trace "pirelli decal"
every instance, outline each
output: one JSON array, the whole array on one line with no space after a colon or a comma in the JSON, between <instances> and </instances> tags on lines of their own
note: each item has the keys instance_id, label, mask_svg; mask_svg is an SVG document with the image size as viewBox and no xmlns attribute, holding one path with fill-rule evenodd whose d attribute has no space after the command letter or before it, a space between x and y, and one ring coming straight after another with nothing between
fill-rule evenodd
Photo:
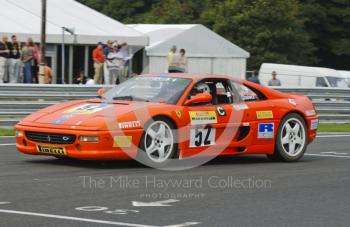
<instances>
[{"instance_id":1,"label":"pirelli decal","mask_svg":"<svg viewBox=\"0 0 350 227\"><path fill-rule=\"evenodd\" d=\"M217 123L217 116L216 111L189 111L189 113L191 121L191 125L201 125Z\"/></svg>"}]
</instances>

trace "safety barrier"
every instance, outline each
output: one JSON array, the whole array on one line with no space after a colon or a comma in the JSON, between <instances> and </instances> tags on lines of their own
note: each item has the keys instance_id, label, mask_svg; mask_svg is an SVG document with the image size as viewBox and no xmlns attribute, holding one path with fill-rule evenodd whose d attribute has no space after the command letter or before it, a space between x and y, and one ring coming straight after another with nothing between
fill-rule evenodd
<instances>
[{"instance_id":1,"label":"safety barrier","mask_svg":"<svg viewBox=\"0 0 350 227\"><path fill-rule=\"evenodd\" d=\"M87 99L96 97L97 93L101 86L66 85L33 85L11 84L0 84L0 126L9 126L13 125L21 119L33 112L45 107L67 100ZM346 122L350 122L350 89L326 88L306 88L278 87L275 88L283 92L301 94L307 95L313 102L321 118L321 122L338 122L342 123Z\"/></svg>"},{"instance_id":2,"label":"safety barrier","mask_svg":"<svg viewBox=\"0 0 350 227\"><path fill-rule=\"evenodd\" d=\"M322 122L350 123L350 88L345 89L341 88L316 88L284 87L280 87L275 89L277 89L283 92L287 93L302 94L308 96L313 102Z\"/></svg>"}]
</instances>

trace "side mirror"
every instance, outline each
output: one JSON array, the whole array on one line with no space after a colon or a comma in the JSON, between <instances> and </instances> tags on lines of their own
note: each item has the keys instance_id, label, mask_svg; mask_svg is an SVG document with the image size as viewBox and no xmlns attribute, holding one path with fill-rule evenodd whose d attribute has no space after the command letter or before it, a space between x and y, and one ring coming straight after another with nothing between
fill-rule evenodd
<instances>
[{"instance_id":1,"label":"side mirror","mask_svg":"<svg viewBox=\"0 0 350 227\"><path fill-rule=\"evenodd\" d=\"M210 103L212 100L212 95L208 93L198 93L200 94L196 94L196 95L191 97L190 99L185 101L185 106L188 106L192 104L206 103Z\"/></svg>"},{"instance_id":2,"label":"side mirror","mask_svg":"<svg viewBox=\"0 0 350 227\"><path fill-rule=\"evenodd\" d=\"M104 97L102 96L106 93L106 89L104 88L100 88L97 92L97 97L99 98Z\"/></svg>"}]
</instances>

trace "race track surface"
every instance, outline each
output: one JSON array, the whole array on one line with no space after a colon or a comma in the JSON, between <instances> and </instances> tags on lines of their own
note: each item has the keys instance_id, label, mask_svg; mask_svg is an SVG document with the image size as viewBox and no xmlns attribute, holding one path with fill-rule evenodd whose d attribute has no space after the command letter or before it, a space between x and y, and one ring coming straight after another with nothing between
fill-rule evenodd
<instances>
[{"instance_id":1,"label":"race track surface","mask_svg":"<svg viewBox=\"0 0 350 227\"><path fill-rule=\"evenodd\" d=\"M55 158L23 155L16 151L13 138L0 138L0 226L12 227L31 226L132 226L136 227L157 226L204 226L208 227L259 226L349 226L350 202L350 136L322 135L309 148L306 156L298 163L273 163L263 156L249 156L218 158L203 166L194 169L178 172L169 172L152 169L132 161L97 162L93 161L60 160Z\"/></svg>"}]
</instances>

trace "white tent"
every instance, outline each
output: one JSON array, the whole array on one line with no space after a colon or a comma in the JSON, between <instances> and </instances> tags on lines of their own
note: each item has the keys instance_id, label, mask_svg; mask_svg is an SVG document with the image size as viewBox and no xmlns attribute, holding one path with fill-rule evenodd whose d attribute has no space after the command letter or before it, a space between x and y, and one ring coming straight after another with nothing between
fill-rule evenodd
<instances>
[{"instance_id":1,"label":"white tent","mask_svg":"<svg viewBox=\"0 0 350 227\"><path fill-rule=\"evenodd\" d=\"M188 57L189 65L188 69L190 73L205 73L222 74L236 76L243 78L245 77L246 65L246 61L250 54L244 50L202 25L195 24L191 25L173 25L141 24L131 24L130 27L150 37L150 45L146 47L146 56L144 60L146 67L144 67L146 72L163 72L167 71L167 66L166 57L171 47L175 44L180 49L185 49Z\"/></svg>"},{"instance_id":2,"label":"white tent","mask_svg":"<svg viewBox=\"0 0 350 227\"><path fill-rule=\"evenodd\" d=\"M62 39L62 27L73 28L76 35L74 36L67 34L65 42L73 44L95 44L99 41L105 42L109 39L117 40L121 42L126 42L133 46L144 46L148 44L148 37L145 36L121 23L106 16L88 7L73 0L47 0L47 43L61 43ZM28 37L32 37L36 42L39 41L41 21L41 0L0 0L1 9L0 18L0 33L9 35L16 34L20 40L24 40Z\"/></svg>"},{"instance_id":3,"label":"white tent","mask_svg":"<svg viewBox=\"0 0 350 227\"><path fill-rule=\"evenodd\" d=\"M99 42L105 42L108 40L116 40L120 43L124 42L128 43L132 52L134 52L148 45L149 38L145 35L80 3L74 0L47 0L47 14L46 57L53 70L53 82L60 82L63 67L59 67L62 63L61 44L63 40L63 27L73 30L75 34L64 33L64 42L66 46L65 59L66 66L64 71L65 73L65 81L71 83L78 72L84 69L85 75L90 75L93 73L91 53L95 45ZM40 40L41 26L41 0L0 0L1 11L0 16L0 35L17 35L18 39L22 42L31 37L37 44Z\"/></svg>"}]
</instances>

